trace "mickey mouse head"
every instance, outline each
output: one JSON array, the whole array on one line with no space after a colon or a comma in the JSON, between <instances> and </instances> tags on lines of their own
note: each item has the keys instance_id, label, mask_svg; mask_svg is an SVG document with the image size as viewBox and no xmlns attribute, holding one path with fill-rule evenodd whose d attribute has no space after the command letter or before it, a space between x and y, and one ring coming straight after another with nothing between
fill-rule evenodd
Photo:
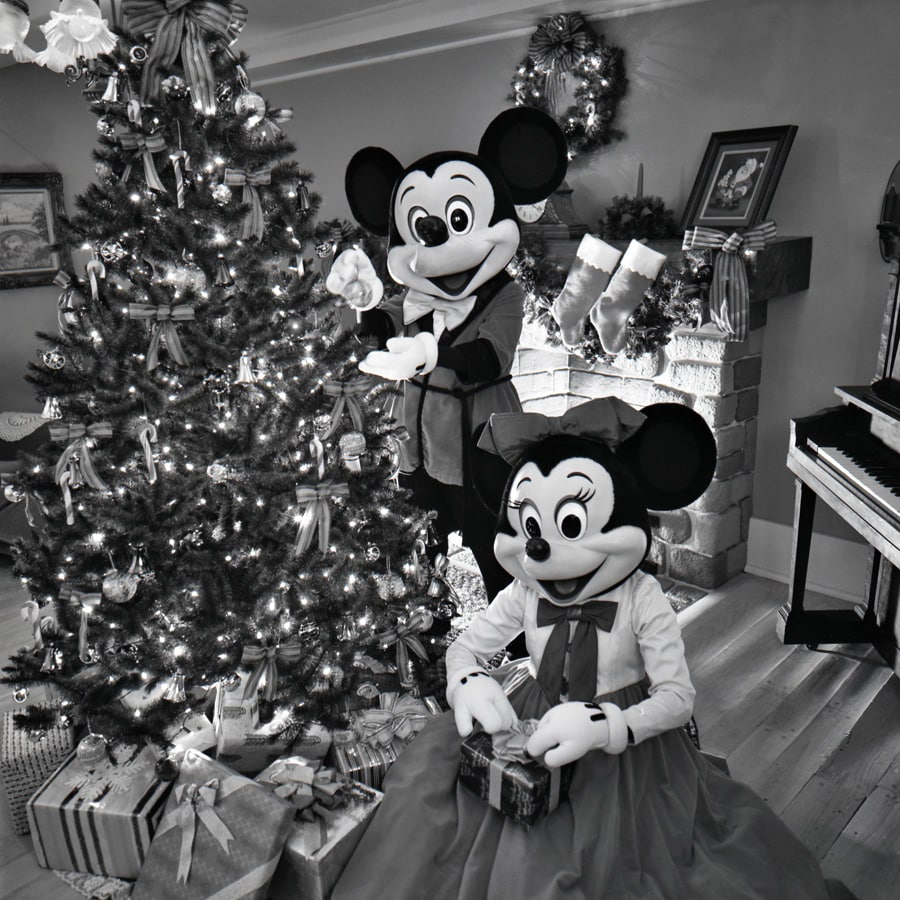
<instances>
[{"instance_id":1,"label":"mickey mouse head","mask_svg":"<svg viewBox=\"0 0 900 900\"><path fill-rule=\"evenodd\" d=\"M397 282L428 295L450 301L466 298L506 267L516 252L520 236L515 206L537 202L549 196L561 183L566 171L566 138L553 120L538 110L524 107L503 111L488 125L476 154L460 151L441 151L424 156L406 168L384 148L368 147L357 152L349 162L344 182L354 218L369 231L389 238L388 271Z\"/></svg>"}]
</instances>

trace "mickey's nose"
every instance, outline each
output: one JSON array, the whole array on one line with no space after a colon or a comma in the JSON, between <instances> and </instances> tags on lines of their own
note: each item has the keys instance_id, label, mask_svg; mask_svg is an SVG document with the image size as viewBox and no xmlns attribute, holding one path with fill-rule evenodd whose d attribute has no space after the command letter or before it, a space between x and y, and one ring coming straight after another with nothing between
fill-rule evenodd
<instances>
[{"instance_id":1,"label":"mickey's nose","mask_svg":"<svg viewBox=\"0 0 900 900\"><path fill-rule=\"evenodd\" d=\"M426 216L415 222L415 230L417 234L426 245L430 247L441 245L447 241L449 235L447 226L442 218L435 216Z\"/></svg>"},{"instance_id":2,"label":"mickey's nose","mask_svg":"<svg viewBox=\"0 0 900 900\"><path fill-rule=\"evenodd\" d=\"M527 556L532 559L539 562L546 560L550 554L550 545L545 539L538 537L532 537L526 542L525 549Z\"/></svg>"}]
</instances>

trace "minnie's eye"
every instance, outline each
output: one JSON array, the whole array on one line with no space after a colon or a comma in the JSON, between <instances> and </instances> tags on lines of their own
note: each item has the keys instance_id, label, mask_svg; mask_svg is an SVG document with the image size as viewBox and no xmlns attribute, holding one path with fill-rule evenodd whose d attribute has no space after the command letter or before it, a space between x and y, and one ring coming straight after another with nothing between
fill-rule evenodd
<instances>
[{"instance_id":1,"label":"minnie's eye","mask_svg":"<svg viewBox=\"0 0 900 900\"><path fill-rule=\"evenodd\" d=\"M446 218L450 231L455 234L460 235L466 234L471 230L474 218L474 214L472 206L468 200L461 196L455 196L449 201L446 207Z\"/></svg>"},{"instance_id":2,"label":"minnie's eye","mask_svg":"<svg viewBox=\"0 0 900 900\"><path fill-rule=\"evenodd\" d=\"M570 500L561 505L556 514L556 525L561 535L568 540L576 540L582 537L586 529L587 523L587 511L581 502Z\"/></svg>"},{"instance_id":3,"label":"minnie's eye","mask_svg":"<svg viewBox=\"0 0 900 900\"><path fill-rule=\"evenodd\" d=\"M407 219L409 229L414 239L419 243L424 244L425 242L419 233L416 227L419 221L427 216L427 212L423 207L416 206L409 211Z\"/></svg>"},{"instance_id":4,"label":"minnie's eye","mask_svg":"<svg viewBox=\"0 0 900 900\"><path fill-rule=\"evenodd\" d=\"M530 505L523 505L520 509L520 522L521 528L528 537L533 538L541 536L541 529L540 518L535 508Z\"/></svg>"}]
</instances>

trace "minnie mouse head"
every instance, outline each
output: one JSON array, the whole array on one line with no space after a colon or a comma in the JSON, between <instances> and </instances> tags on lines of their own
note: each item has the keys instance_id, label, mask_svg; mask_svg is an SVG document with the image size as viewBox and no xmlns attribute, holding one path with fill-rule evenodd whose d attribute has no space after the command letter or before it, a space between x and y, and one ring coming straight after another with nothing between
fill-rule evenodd
<instances>
[{"instance_id":1,"label":"minnie mouse head","mask_svg":"<svg viewBox=\"0 0 900 900\"><path fill-rule=\"evenodd\" d=\"M512 467L500 505L494 552L502 567L557 606L572 606L611 591L636 571L650 548L649 510L672 510L692 502L708 487L716 463L715 439L700 415L679 404L655 404L639 412L615 398L593 400L574 408L558 420L531 413L493 414L479 441L479 447L500 457Z\"/></svg>"},{"instance_id":2,"label":"minnie mouse head","mask_svg":"<svg viewBox=\"0 0 900 900\"><path fill-rule=\"evenodd\" d=\"M565 174L567 157L565 137L553 119L537 110L521 107L504 111L491 122L481 140L477 154L460 151L445 151L428 154L406 168L386 149L371 146L358 151L349 162L345 178L346 192L354 218L369 231L389 238L387 264L392 279L427 295L451 301L467 297L504 269L515 255L520 236L515 206L543 200L559 186Z\"/></svg>"}]
</instances>

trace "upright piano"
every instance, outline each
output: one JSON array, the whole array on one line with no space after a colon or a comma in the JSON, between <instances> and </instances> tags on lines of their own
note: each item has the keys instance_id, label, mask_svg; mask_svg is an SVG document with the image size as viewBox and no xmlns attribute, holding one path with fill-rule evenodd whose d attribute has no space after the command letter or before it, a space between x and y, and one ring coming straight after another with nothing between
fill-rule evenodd
<instances>
[{"instance_id":1,"label":"upright piano","mask_svg":"<svg viewBox=\"0 0 900 900\"><path fill-rule=\"evenodd\" d=\"M779 612L777 626L779 635L785 644L804 644L813 649L823 643L869 643L875 645L895 671L900 672L898 595L900 591L900 364L900 316L898 263L892 265L891 288L878 364L878 378L870 385L835 387L840 404L810 416L792 420L787 466L797 479L789 599ZM857 532L871 547L864 606L844 609L807 610L803 604L815 505L820 498Z\"/></svg>"}]
</instances>

